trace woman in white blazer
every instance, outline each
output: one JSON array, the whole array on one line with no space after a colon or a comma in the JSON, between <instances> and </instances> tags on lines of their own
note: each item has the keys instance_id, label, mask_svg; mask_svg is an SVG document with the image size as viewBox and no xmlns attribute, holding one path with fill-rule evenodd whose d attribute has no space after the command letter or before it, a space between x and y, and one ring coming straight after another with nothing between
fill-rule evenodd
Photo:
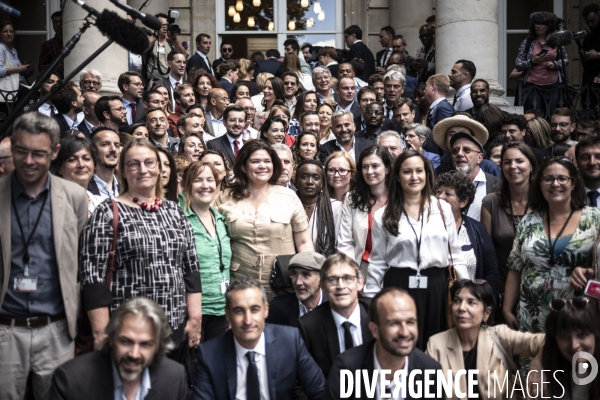
<instances>
[{"instance_id":1,"label":"woman in white blazer","mask_svg":"<svg viewBox=\"0 0 600 400\"><path fill-rule=\"evenodd\" d=\"M373 244L370 237L370 232L373 219L373 213L386 205L388 201L388 185L393 162L393 158L386 148L382 146L373 145L363 150L358 160L355 184L355 190L346 197L342 210L342 214L337 241L337 249L355 260L360 267L362 276L366 279L368 272L368 262Z\"/></svg>"}]
</instances>

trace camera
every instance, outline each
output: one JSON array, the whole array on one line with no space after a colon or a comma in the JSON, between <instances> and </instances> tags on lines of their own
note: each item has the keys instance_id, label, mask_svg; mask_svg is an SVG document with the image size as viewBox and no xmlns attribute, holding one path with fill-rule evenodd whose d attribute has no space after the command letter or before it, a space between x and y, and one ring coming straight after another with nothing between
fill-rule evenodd
<instances>
[{"instance_id":1,"label":"camera","mask_svg":"<svg viewBox=\"0 0 600 400\"><path fill-rule=\"evenodd\" d=\"M174 10L169 10L168 12L168 16L167 20L168 24L168 31L173 35L179 35L181 34L181 30L179 26L180 25L175 24L175 19L179 18L179 12Z\"/></svg>"}]
</instances>

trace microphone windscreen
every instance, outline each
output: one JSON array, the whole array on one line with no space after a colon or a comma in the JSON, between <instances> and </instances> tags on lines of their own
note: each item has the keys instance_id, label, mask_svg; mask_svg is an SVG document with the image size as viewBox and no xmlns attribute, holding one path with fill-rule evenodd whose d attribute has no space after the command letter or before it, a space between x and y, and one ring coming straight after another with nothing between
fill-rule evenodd
<instances>
[{"instance_id":1,"label":"microphone windscreen","mask_svg":"<svg viewBox=\"0 0 600 400\"><path fill-rule=\"evenodd\" d=\"M566 30L564 31L560 31L554 32L547 36L546 45L552 48L556 48L562 46L567 46L572 42L573 38L572 32Z\"/></svg>"},{"instance_id":2,"label":"microphone windscreen","mask_svg":"<svg viewBox=\"0 0 600 400\"><path fill-rule=\"evenodd\" d=\"M112 39L121 46L135 54L142 54L149 48L149 40L147 35L144 31L122 18L114 12L105 9L96 20L96 27L105 35Z\"/></svg>"},{"instance_id":3,"label":"microphone windscreen","mask_svg":"<svg viewBox=\"0 0 600 400\"><path fill-rule=\"evenodd\" d=\"M162 26L162 22L157 18L153 15L149 14L146 14L145 18L142 19L142 23L149 28L156 31L156 30L160 30Z\"/></svg>"}]
</instances>

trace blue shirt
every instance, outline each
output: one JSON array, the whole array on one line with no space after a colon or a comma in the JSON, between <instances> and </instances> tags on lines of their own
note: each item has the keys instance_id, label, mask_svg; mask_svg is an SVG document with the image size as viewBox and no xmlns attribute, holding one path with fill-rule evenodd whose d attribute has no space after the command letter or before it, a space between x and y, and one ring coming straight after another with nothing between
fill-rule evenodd
<instances>
[{"instance_id":1,"label":"blue shirt","mask_svg":"<svg viewBox=\"0 0 600 400\"><path fill-rule=\"evenodd\" d=\"M26 194L13 172L11 179L11 193L15 201L16 209L11 206L11 268L8 280L8 289L0 310L1 315L17 318L29 318L39 316L56 316L64 311L64 306L54 245L51 205L50 180L48 176L45 187L37 197L33 198ZM15 278L25 276L25 265L23 261L23 256L25 252L25 240L27 240L39 214L42 209L41 218L28 249L29 255L29 276L37 279L37 290L33 292L14 292L14 286ZM17 222L16 213L17 211L23 228L23 237ZM42 206L46 195L48 196L43 211Z\"/></svg>"},{"instance_id":2,"label":"blue shirt","mask_svg":"<svg viewBox=\"0 0 600 400\"><path fill-rule=\"evenodd\" d=\"M125 388L123 382L121 380L114 362L111 362L113 375L114 389L114 400L127 400L124 392ZM140 386L136 395L135 400L143 400L147 394L151 387L151 383L148 368L145 368L142 376L142 380Z\"/></svg>"}]
</instances>

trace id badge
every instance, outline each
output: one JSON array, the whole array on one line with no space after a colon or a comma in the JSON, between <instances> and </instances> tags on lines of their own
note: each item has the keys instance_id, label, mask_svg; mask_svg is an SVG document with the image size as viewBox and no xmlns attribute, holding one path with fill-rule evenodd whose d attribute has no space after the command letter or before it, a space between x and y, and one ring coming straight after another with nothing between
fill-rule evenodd
<instances>
[{"instance_id":1,"label":"id badge","mask_svg":"<svg viewBox=\"0 0 600 400\"><path fill-rule=\"evenodd\" d=\"M409 288L412 289L426 289L427 287L428 281L428 277L424 276L410 276L409 279Z\"/></svg>"},{"instance_id":2,"label":"id badge","mask_svg":"<svg viewBox=\"0 0 600 400\"><path fill-rule=\"evenodd\" d=\"M27 277L21 276L19 277L15 277L13 290L16 292L35 292L37 288L37 277Z\"/></svg>"},{"instance_id":3,"label":"id badge","mask_svg":"<svg viewBox=\"0 0 600 400\"><path fill-rule=\"evenodd\" d=\"M158 46L157 49L157 53L161 54L165 54L165 47L163 46Z\"/></svg>"},{"instance_id":4,"label":"id badge","mask_svg":"<svg viewBox=\"0 0 600 400\"><path fill-rule=\"evenodd\" d=\"M227 280L225 280L220 283L221 294L225 294L227 291L229 285L229 281Z\"/></svg>"}]
</instances>

